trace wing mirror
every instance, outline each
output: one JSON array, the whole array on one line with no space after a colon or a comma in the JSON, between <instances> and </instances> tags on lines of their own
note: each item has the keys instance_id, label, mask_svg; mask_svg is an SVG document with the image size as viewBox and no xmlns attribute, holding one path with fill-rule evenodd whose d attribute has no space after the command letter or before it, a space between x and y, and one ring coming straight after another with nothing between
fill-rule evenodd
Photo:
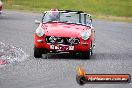
<instances>
[{"instance_id":1,"label":"wing mirror","mask_svg":"<svg viewBox=\"0 0 132 88\"><path fill-rule=\"evenodd\" d=\"M39 20L35 20L35 24L40 24L41 22Z\"/></svg>"},{"instance_id":2,"label":"wing mirror","mask_svg":"<svg viewBox=\"0 0 132 88\"><path fill-rule=\"evenodd\" d=\"M90 23L92 23L92 19L90 19Z\"/></svg>"}]
</instances>

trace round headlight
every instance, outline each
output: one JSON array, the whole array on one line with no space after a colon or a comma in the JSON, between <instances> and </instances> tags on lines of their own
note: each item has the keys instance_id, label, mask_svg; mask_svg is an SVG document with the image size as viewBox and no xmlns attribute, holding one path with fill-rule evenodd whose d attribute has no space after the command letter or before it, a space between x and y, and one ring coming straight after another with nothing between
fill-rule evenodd
<instances>
[{"instance_id":1,"label":"round headlight","mask_svg":"<svg viewBox=\"0 0 132 88\"><path fill-rule=\"evenodd\" d=\"M81 33L81 36L83 40L85 40L89 39L90 35L91 34L87 31L85 31Z\"/></svg>"},{"instance_id":2,"label":"round headlight","mask_svg":"<svg viewBox=\"0 0 132 88\"><path fill-rule=\"evenodd\" d=\"M36 35L40 37L42 37L43 36L45 32L44 31L41 27L38 27L36 30Z\"/></svg>"}]
</instances>

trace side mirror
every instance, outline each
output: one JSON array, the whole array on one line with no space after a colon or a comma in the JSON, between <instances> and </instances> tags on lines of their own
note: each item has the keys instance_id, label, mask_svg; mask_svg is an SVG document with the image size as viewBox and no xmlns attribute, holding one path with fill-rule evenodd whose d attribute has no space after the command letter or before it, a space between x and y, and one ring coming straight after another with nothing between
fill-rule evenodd
<instances>
[{"instance_id":1,"label":"side mirror","mask_svg":"<svg viewBox=\"0 0 132 88\"><path fill-rule=\"evenodd\" d=\"M92 26L92 19L91 19L87 22L87 26Z\"/></svg>"},{"instance_id":2,"label":"side mirror","mask_svg":"<svg viewBox=\"0 0 132 88\"><path fill-rule=\"evenodd\" d=\"M35 24L40 24L41 22L39 20L35 20Z\"/></svg>"},{"instance_id":3,"label":"side mirror","mask_svg":"<svg viewBox=\"0 0 132 88\"><path fill-rule=\"evenodd\" d=\"M90 19L90 23L92 23L92 19Z\"/></svg>"}]
</instances>

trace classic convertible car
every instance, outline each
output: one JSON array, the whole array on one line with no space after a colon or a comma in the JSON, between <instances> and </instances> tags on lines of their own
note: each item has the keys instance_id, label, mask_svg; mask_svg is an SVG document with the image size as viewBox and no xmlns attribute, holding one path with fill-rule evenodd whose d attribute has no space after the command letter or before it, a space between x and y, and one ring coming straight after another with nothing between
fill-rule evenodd
<instances>
[{"instance_id":1,"label":"classic convertible car","mask_svg":"<svg viewBox=\"0 0 132 88\"><path fill-rule=\"evenodd\" d=\"M2 7L3 5L1 0L0 1L0 15L2 12Z\"/></svg>"},{"instance_id":2,"label":"classic convertible car","mask_svg":"<svg viewBox=\"0 0 132 88\"><path fill-rule=\"evenodd\" d=\"M60 52L66 53L70 53L74 55L79 54L81 55L81 58L85 58L89 59L90 57L93 53L93 49L95 45L95 29L93 28L91 16L90 14L87 14L82 11L63 10L62 10L52 9L49 11L45 11L42 18L42 22L38 21L35 22L40 24L39 25L34 35L34 57L37 58L41 58L42 56L42 54L53 53L62 53Z\"/></svg>"}]
</instances>

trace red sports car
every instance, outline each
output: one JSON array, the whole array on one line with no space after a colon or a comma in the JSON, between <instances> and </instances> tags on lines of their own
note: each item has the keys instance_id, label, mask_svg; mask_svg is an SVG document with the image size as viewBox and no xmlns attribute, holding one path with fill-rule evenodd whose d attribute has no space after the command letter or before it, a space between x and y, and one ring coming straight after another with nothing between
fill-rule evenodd
<instances>
[{"instance_id":1,"label":"red sports car","mask_svg":"<svg viewBox=\"0 0 132 88\"><path fill-rule=\"evenodd\" d=\"M0 15L2 12L2 7L3 5L1 0L0 1Z\"/></svg>"},{"instance_id":2,"label":"red sports car","mask_svg":"<svg viewBox=\"0 0 132 88\"><path fill-rule=\"evenodd\" d=\"M87 14L82 11L78 11L64 10L51 9L50 11L45 11L42 18L42 22L37 21L39 22L36 23L40 23L38 28L37 28L35 33L34 36L34 57L37 58L41 58L42 56L42 54L53 53L57 53L66 52L74 54L72 55L80 54L82 58L89 58L90 60L90 56L94 53L92 52L95 45L95 29L93 28L91 16L90 14Z\"/></svg>"}]
</instances>

